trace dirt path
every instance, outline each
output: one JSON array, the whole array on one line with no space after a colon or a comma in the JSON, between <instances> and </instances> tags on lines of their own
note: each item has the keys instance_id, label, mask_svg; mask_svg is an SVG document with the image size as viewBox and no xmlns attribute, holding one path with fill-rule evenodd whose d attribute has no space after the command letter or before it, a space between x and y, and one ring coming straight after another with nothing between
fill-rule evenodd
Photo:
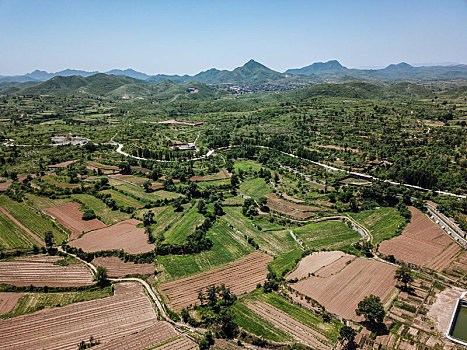
<instances>
[{"instance_id":1,"label":"dirt path","mask_svg":"<svg viewBox=\"0 0 467 350\"><path fill-rule=\"evenodd\" d=\"M4 214L12 221L18 226L25 231L38 242L41 246L45 246L45 244L38 236L33 233L27 228L23 225L7 211L2 207L0 207L0 211Z\"/></svg>"}]
</instances>

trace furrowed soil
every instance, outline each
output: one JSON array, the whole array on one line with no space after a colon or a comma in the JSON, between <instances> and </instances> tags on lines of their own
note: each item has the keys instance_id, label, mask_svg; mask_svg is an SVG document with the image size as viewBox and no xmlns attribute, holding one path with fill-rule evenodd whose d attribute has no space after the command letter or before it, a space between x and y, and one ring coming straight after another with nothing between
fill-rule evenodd
<instances>
[{"instance_id":1,"label":"furrowed soil","mask_svg":"<svg viewBox=\"0 0 467 350\"><path fill-rule=\"evenodd\" d=\"M88 342L91 336L103 345L115 339L141 331L153 325L157 319L157 315L154 310L151 303L140 285L136 283L120 283L115 285L115 295L107 298L77 303L58 308L41 310L37 312L0 321L0 349L16 350L23 349L77 349L80 342L84 341Z\"/></svg>"},{"instance_id":2,"label":"furrowed soil","mask_svg":"<svg viewBox=\"0 0 467 350\"><path fill-rule=\"evenodd\" d=\"M329 277L324 277L312 276L290 286L301 293L310 297L326 307L328 311L339 315L347 319L358 321L362 319L355 314L358 303L366 296L373 294L380 297L382 301L389 295L395 286L394 274L397 268L387 263L362 258L358 258L339 272Z\"/></svg>"},{"instance_id":3,"label":"furrowed soil","mask_svg":"<svg viewBox=\"0 0 467 350\"><path fill-rule=\"evenodd\" d=\"M421 266L425 266L437 271L441 271L451 263L460 249L448 236L440 227L433 222L423 213L419 210L413 207L409 207L412 214L412 220L401 235L388 241L383 241L380 245L379 250L382 254L389 255L393 255L398 260L407 262Z\"/></svg>"},{"instance_id":4,"label":"furrowed soil","mask_svg":"<svg viewBox=\"0 0 467 350\"><path fill-rule=\"evenodd\" d=\"M79 210L80 204L75 202L44 210L45 213L51 216L57 220L60 224L66 228L71 231L71 235L70 240L75 239L84 232L86 232L97 229L105 227L106 225L97 219L88 220L86 221L81 219L83 214L84 213Z\"/></svg>"},{"instance_id":5,"label":"furrowed soil","mask_svg":"<svg viewBox=\"0 0 467 350\"><path fill-rule=\"evenodd\" d=\"M148 252L154 249L154 245L148 243L148 240L144 228L138 228L137 225L141 222L135 219L129 219L108 227L90 232L78 239L71 242L70 246L82 249L87 252L93 252L105 250L118 250L122 249L126 252L132 254L136 254Z\"/></svg>"},{"instance_id":6,"label":"furrowed soil","mask_svg":"<svg viewBox=\"0 0 467 350\"><path fill-rule=\"evenodd\" d=\"M11 293L7 292L5 293L0 293L0 315L2 315L6 314L12 310L15 306L18 301L24 294L25 293Z\"/></svg>"},{"instance_id":7,"label":"furrowed soil","mask_svg":"<svg viewBox=\"0 0 467 350\"><path fill-rule=\"evenodd\" d=\"M300 279L308 276L308 274L314 273L322 268L332 264L338 260L346 256L351 256L340 251L332 251L330 252L319 252L311 254L302 259L296 269L287 276L287 279L293 279L297 278Z\"/></svg>"},{"instance_id":8,"label":"furrowed soil","mask_svg":"<svg viewBox=\"0 0 467 350\"><path fill-rule=\"evenodd\" d=\"M100 257L92 259L92 264L96 266L101 266L107 269L108 276L114 278L119 278L124 277L130 275L150 275L154 273L154 264L144 263L125 262L117 257Z\"/></svg>"},{"instance_id":9,"label":"furrowed soil","mask_svg":"<svg viewBox=\"0 0 467 350\"><path fill-rule=\"evenodd\" d=\"M66 266L55 265L53 263L63 258L56 256L32 256L34 257L20 258L12 261L0 262L0 284L8 284L18 286L27 286L31 285L38 286L61 287L69 287L88 286L93 284L93 276L89 269L84 264L70 264Z\"/></svg>"},{"instance_id":10,"label":"furrowed soil","mask_svg":"<svg viewBox=\"0 0 467 350\"><path fill-rule=\"evenodd\" d=\"M239 295L245 292L249 292L255 289L257 284L265 281L267 273L267 264L273 259L264 253L254 252L243 258L222 267L178 280L161 284L160 287L161 292L166 296L172 309L178 311L190 305L199 303L198 294L201 289L205 290L210 286L224 284L231 289L232 293Z\"/></svg>"}]
</instances>

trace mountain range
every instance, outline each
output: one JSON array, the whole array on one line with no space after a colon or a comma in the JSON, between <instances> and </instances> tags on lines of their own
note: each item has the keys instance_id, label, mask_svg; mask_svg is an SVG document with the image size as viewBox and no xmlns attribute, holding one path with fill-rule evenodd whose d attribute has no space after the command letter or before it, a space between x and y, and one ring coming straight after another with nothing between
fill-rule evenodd
<instances>
[{"instance_id":1,"label":"mountain range","mask_svg":"<svg viewBox=\"0 0 467 350\"><path fill-rule=\"evenodd\" d=\"M355 80L363 80L372 81L379 80L391 82L406 81L467 80L467 65L461 64L445 66L429 66L415 67L404 62L397 64L392 64L382 69L351 69L342 65L336 60L325 62L317 62L301 68L289 69L282 73L273 70L251 59L246 64L231 71L212 68L192 76L188 75L168 75L164 74L150 75L130 69L123 70L115 69L105 72L106 75L127 77L154 84L159 83L168 79L176 83L199 82L216 85L262 85L266 84L281 85L308 85L323 82L341 82ZM20 83L31 82L43 82L58 76L64 77L73 76L87 77L101 73L96 71L88 71L68 69L53 73L37 70L24 75L12 76L0 76L0 82Z\"/></svg>"}]
</instances>

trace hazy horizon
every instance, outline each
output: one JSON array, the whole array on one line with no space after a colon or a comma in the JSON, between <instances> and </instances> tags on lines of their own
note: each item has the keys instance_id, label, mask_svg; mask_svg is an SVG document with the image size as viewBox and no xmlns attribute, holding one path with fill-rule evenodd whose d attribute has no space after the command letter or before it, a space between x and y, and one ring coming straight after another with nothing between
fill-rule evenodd
<instances>
[{"instance_id":1,"label":"hazy horizon","mask_svg":"<svg viewBox=\"0 0 467 350\"><path fill-rule=\"evenodd\" d=\"M458 0L442 3L435 1L403 1L379 2L360 0L351 2L341 1L326 2L297 0L290 1L220 2L202 0L197 2L181 1L174 3L144 1L133 3L118 1L112 2L106 1L98 2L22 1L0 0L0 31L7 34L0 37L0 75L22 75L38 69L53 72L69 69L104 72L113 69L132 69L149 74L195 74L211 68L231 70L252 58L274 70L282 72L290 68L299 68L314 63L335 59L348 68L367 67L384 67L393 63L406 62L414 65L418 62L452 62L467 63L467 1Z\"/></svg>"}]
</instances>

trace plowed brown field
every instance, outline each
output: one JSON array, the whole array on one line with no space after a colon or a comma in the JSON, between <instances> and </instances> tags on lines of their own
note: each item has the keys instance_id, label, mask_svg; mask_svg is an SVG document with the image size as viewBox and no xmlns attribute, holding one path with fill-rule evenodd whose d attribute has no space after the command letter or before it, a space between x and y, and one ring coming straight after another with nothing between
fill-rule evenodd
<instances>
[{"instance_id":1,"label":"plowed brown field","mask_svg":"<svg viewBox=\"0 0 467 350\"><path fill-rule=\"evenodd\" d=\"M108 273L109 277L118 278L123 277L129 275L149 275L154 273L155 269L153 264L146 263L136 264L132 262L124 262L117 257L100 257L93 259L92 264L96 266L101 266L106 268Z\"/></svg>"},{"instance_id":2,"label":"plowed brown field","mask_svg":"<svg viewBox=\"0 0 467 350\"><path fill-rule=\"evenodd\" d=\"M396 259L422 266L426 266L438 271L449 265L459 250L454 247L457 247L443 230L419 210L413 207L409 207L412 214L412 220L401 235L390 240L384 241L380 244L379 250L382 254L389 255L394 255ZM447 248L450 250L441 256L441 262L436 257ZM455 246L448 248L451 243Z\"/></svg>"},{"instance_id":3,"label":"plowed brown field","mask_svg":"<svg viewBox=\"0 0 467 350\"><path fill-rule=\"evenodd\" d=\"M11 311L15 306L18 301L24 294L22 293L0 293L0 315L1 315L5 314Z\"/></svg>"},{"instance_id":4,"label":"plowed brown field","mask_svg":"<svg viewBox=\"0 0 467 350\"><path fill-rule=\"evenodd\" d=\"M189 339L183 336L180 336L172 341L159 347L157 347L157 350L192 350L199 349L198 345L196 343Z\"/></svg>"},{"instance_id":5,"label":"plowed brown field","mask_svg":"<svg viewBox=\"0 0 467 350\"><path fill-rule=\"evenodd\" d=\"M397 268L389 264L373 260L361 258L358 258L337 273L327 278L313 276L291 285L292 288L314 299L326 307L328 311L339 315L347 319L360 320L355 313L358 303L366 296L373 294L380 297L382 301L387 297L395 286L394 274Z\"/></svg>"},{"instance_id":6,"label":"plowed brown field","mask_svg":"<svg viewBox=\"0 0 467 350\"><path fill-rule=\"evenodd\" d=\"M142 331L116 339L105 344L101 344L92 348L96 350L122 350L126 349L137 350L142 350L152 348L155 346L179 335L175 330L172 325L164 321L162 321Z\"/></svg>"},{"instance_id":7,"label":"plowed brown field","mask_svg":"<svg viewBox=\"0 0 467 350\"><path fill-rule=\"evenodd\" d=\"M313 212L324 211L324 209L318 207L305 205L294 203L289 202L283 199L278 198L274 193L264 195L267 199L266 205L272 210L293 218L302 219L304 220L314 216Z\"/></svg>"},{"instance_id":8,"label":"plowed brown field","mask_svg":"<svg viewBox=\"0 0 467 350\"><path fill-rule=\"evenodd\" d=\"M343 257L349 255L344 253L340 251L331 251L329 252L317 252L309 255L302 259L296 269L287 276L287 279L292 279L296 278L300 279L308 276L308 274L314 273L319 270L333 263Z\"/></svg>"},{"instance_id":9,"label":"plowed brown field","mask_svg":"<svg viewBox=\"0 0 467 350\"><path fill-rule=\"evenodd\" d=\"M71 235L70 240L75 239L84 232L86 232L97 229L105 227L106 225L97 219L89 220L86 221L81 219L83 213L79 210L80 204L75 202L73 203L69 203L61 206L45 209L44 212L49 215L56 219L60 224L66 228L71 231Z\"/></svg>"},{"instance_id":10,"label":"plowed brown field","mask_svg":"<svg viewBox=\"0 0 467 350\"><path fill-rule=\"evenodd\" d=\"M115 285L115 295L111 297L95 300L77 303L58 308L49 309L0 321L0 349L16 350L33 349L77 349L80 341L88 341L91 336L102 344L110 341L145 329L151 326L156 322L157 316L149 300L140 285L136 283L123 283Z\"/></svg>"},{"instance_id":11,"label":"plowed brown field","mask_svg":"<svg viewBox=\"0 0 467 350\"><path fill-rule=\"evenodd\" d=\"M135 225L139 225L140 221L135 219L130 219L105 228L89 232L82 237L71 242L70 245L77 248L81 248L87 252L93 252L105 250L118 250L123 249L126 253L135 254L148 252L154 249L154 245L148 243L147 235L145 233L144 228L139 228Z\"/></svg>"},{"instance_id":12,"label":"plowed brown field","mask_svg":"<svg viewBox=\"0 0 467 350\"><path fill-rule=\"evenodd\" d=\"M160 285L160 289L167 298L171 307L177 312L191 304L199 303L197 298L198 294L201 289L206 290L206 288L212 285L217 285L224 284L231 289L232 292L237 295L254 290L257 284L265 281L267 274L266 266L273 258L263 253L255 252L243 258L233 262L225 266L208 271L178 280L166 283Z\"/></svg>"},{"instance_id":13,"label":"plowed brown field","mask_svg":"<svg viewBox=\"0 0 467 350\"><path fill-rule=\"evenodd\" d=\"M72 287L92 285L94 283L92 274L89 269L82 264L71 264L64 266L54 265L54 262L63 258L56 256L33 256L35 257L21 258L12 261L0 262L0 283L9 284L17 286L27 286L32 285L36 286L63 287Z\"/></svg>"}]
</instances>

